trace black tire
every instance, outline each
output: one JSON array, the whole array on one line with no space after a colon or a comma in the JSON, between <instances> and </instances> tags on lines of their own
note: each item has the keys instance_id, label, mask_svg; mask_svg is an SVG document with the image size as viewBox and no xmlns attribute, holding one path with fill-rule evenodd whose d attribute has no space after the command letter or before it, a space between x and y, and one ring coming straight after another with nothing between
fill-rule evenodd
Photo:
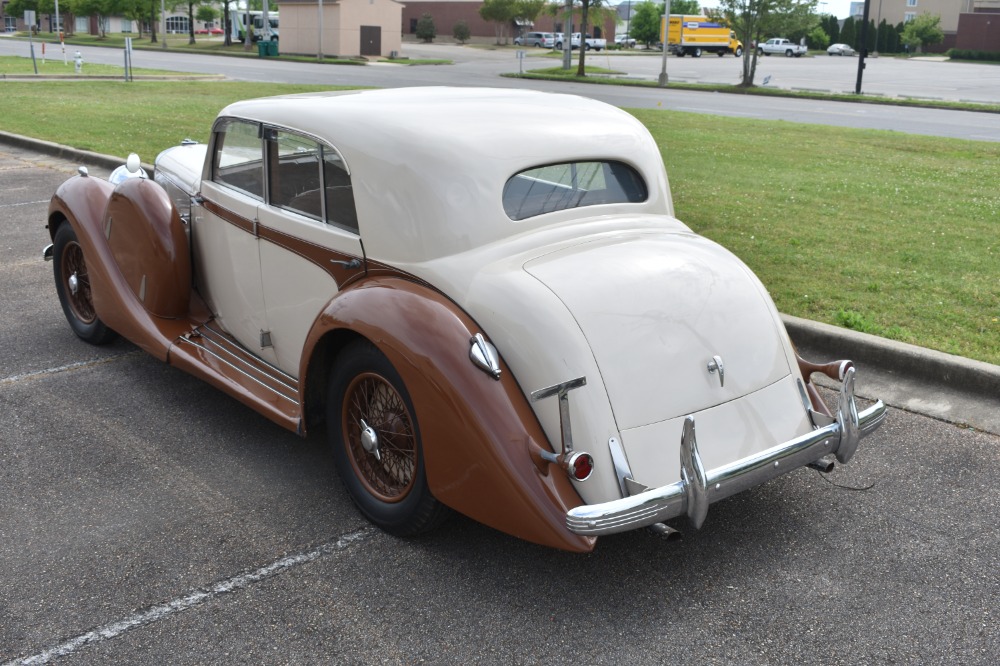
<instances>
[{"instance_id":1,"label":"black tire","mask_svg":"<svg viewBox=\"0 0 1000 666\"><path fill-rule=\"evenodd\" d=\"M791 57L794 55L792 50L790 49L786 49L785 54L786 57Z\"/></svg>"},{"instance_id":2,"label":"black tire","mask_svg":"<svg viewBox=\"0 0 1000 666\"><path fill-rule=\"evenodd\" d=\"M740 57L743 55L743 51L742 47L738 47L735 51L735 57Z\"/></svg>"},{"instance_id":3,"label":"black tire","mask_svg":"<svg viewBox=\"0 0 1000 666\"><path fill-rule=\"evenodd\" d=\"M725 55L725 51L724 51L721 50L716 52L719 58L723 57Z\"/></svg>"},{"instance_id":4,"label":"black tire","mask_svg":"<svg viewBox=\"0 0 1000 666\"><path fill-rule=\"evenodd\" d=\"M702 57L702 49L700 48L695 48L692 53L693 57L698 58Z\"/></svg>"},{"instance_id":5,"label":"black tire","mask_svg":"<svg viewBox=\"0 0 1000 666\"><path fill-rule=\"evenodd\" d=\"M412 404L402 380L387 358L368 341L359 341L348 346L339 355L330 378L327 408L327 424L334 462L340 476L357 507L370 521L389 533L399 536L412 536L434 529L447 515L447 509L434 498L427 485L421 439ZM364 437L366 427L373 435Z\"/></svg>"},{"instance_id":6,"label":"black tire","mask_svg":"<svg viewBox=\"0 0 1000 666\"><path fill-rule=\"evenodd\" d=\"M763 49L762 48L758 48L758 56L763 55L765 54Z\"/></svg>"},{"instance_id":7,"label":"black tire","mask_svg":"<svg viewBox=\"0 0 1000 666\"><path fill-rule=\"evenodd\" d=\"M58 227L54 240L53 255L53 267L57 293L65 316L72 330L78 337L91 344L104 345L114 341L119 336L99 319L94 308L89 275L82 247L79 243L76 233L67 221Z\"/></svg>"},{"instance_id":8,"label":"black tire","mask_svg":"<svg viewBox=\"0 0 1000 666\"><path fill-rule=\"evenodd\" d=\"M563 43L561 42L557 42L554 48L557 50L563 50Z\"/></svg>"}]
</instances>

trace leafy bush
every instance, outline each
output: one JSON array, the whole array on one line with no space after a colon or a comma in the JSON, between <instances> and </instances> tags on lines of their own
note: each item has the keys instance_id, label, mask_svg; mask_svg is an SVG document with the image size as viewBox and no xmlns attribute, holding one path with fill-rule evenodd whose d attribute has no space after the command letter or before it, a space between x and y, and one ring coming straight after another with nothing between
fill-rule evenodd
<instances>
[{"instance_id":1,"label":"leafy bush","mask_svg":"<svg viewBox=\"0 0 1000 666\"><path fill-rule=\"evenodd\" d=\"M958 49L952 48L947 51L946 55L952 59L979 61L996 61L1000 62L1000 52L994 51L971 50L963 49Z\"/></svg>"},{"instance_id":2,"label":"leafy bush","mask_svg":"<svg viewBox=\"0 0 1000 666\"><path fill-rule=\"evenodd\" d=\"M453 36L455 40L463 44L470 39L471 33L469 26L465 20L458 20L453 27Z\"/></svg>"},{"instance_id":3,"label":"leafy bush","mask_svg":"<svg viewBox=\"0 0 1000 666\"><path fill-rule=\"evenodd\" d=\"M417 23L415 34L416 37L427 43L432 42L436 35L436 28L432 17L430 13L425 12L421 16Z\"/></svg>"}]
</instances>

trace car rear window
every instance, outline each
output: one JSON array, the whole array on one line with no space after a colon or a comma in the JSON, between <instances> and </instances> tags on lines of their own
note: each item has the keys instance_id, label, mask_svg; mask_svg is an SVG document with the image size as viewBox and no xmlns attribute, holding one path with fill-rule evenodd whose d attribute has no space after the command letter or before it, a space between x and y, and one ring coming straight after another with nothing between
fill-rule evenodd
<instances>
[{"instance_id":1,"label":"car rear window","mask_svg":"<svg viewBox=\"0 0 1000 666\"><path fill-rule=\"evenodd\" d=\"M635 169L619 161L593 161L555 164L531 168L515 175L508 180L504 188L502 197L505 212L513 221L522 220L542 214L567 209L603 204L626 203L638 203L647 200L648 191L644 181Z\"/></svg>"}]
</instances>

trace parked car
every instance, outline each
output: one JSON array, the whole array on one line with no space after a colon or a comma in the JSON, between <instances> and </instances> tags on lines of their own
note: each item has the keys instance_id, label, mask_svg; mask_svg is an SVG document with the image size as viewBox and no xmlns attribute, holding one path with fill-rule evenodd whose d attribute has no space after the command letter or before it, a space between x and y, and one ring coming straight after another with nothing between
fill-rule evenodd
<instances>
[{"instance_id":1,"label":"parked car","mask_svg":"<svg viewBox=\"0 0 1000 666\"><path fill-rule=\"evenodd\" d=\"M220 35L224 34L224 29L217 27L211 28L204 28L195 30L195 34L208 35Z\"/></svg>"},{"instance_id":2,"label":"parked car","mask_svg":"<svg viewBox=\"0 0 1000 666\"><path fill-rule=\"evenodd\" d=\"M783 38L772 38L763 43L758 46L758 55L762 54L768 56L775 54L783 54L787 57L800 57L808 52L808 49L804 46Z\"/></svg>"},{"instance_id":3,"label":"parked car","mask_svg":"<svg viewBox=\"0 0 1000 666\"><path fill-rule=\"evenodd\" d=\"M573 551L590 551L598 536L645 527L669 531L662 521L685 515L699 528L711 503L803 466L832 469L832 456L844 464L886 415L881 402L859 411L853 393L855 370L848 360L817 366L798 358L772 301L745 263L676 219L659 146L638 119L612 106L580 97L523 90L411 88L296 95L236 102L218 113L207 145L188 141L157 156L154 179L145 178L136 156L116 172L115 184L82 172L59 186L49 205L47 225L57 293L71 330L83 340L100 345L120 334L157 358L199 377L292 432L304 435L325 426L337 471L361 513L390 533L408 535L431 529L450 508L522 539ZM829 410L810 380L815 371L842 382L836 404ZM498 142L515 126L519 140Z\"/></svg>"},{"instance_id":4,"label":"parked car","mask_svg":"<svg viewBox=\"0 0 1000 666\"><path fill-rule=\"evenodd\" d=\"M855 55L855 50L847 44L840 43L833 44L827 49L828 55L851 56Z\"/></svg>"},{"instance_id":5,"label":"parked car","mask_svg":"<svg viewBox=\"0 0 1000 666\"><path fill-rule=\"evenodd\" d=\"M625 34L616 35L614 42L617 45L626 48L634 48L636 45L636 40Z\"/></svg>"},{"instance_id":6,"label":"parked car","mask_svg":"<svg viewBox=\"0 0 1000 666\"><path fill-rule=\"evenodd\" d=\"M520 35L513 40L515 45L523 45L532 46L540 48L553 48L555 44L555 34L548 32L529 32L522 35Z\"/></svg>"},{"instance_id":7,"label":"parked car","mask_svg":"<svg viewBox=\"0 0 1000 666\"><path fill-rule=\"evenodd\" d=\"M582 42L586 51L592 50L600 51L606 47L606 40L602 38L591 37L589 36L582 38L581 33L572 33L570 40L571 49L579 49ZM555 49L559 50L563 49L564 38L562 33L556 33Z\"/></svg>"}]
</instances>

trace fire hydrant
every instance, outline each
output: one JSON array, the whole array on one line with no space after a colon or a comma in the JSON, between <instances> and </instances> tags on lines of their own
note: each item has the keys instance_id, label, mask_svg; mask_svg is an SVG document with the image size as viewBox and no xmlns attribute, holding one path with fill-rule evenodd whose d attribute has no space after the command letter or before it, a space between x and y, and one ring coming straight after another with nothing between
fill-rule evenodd
<instances>
[{"instance_id":1,"label":"fire hydrant","mask_svg":"<svg viewBox=\"0 0 1000 666\"><path fill-rule=\"evenodd\" d=\"M73 56L75 71L76 74L80 74L82 70L83 58L81 52L78 50L74 52Z\"/></svg>"}]
</instances>

